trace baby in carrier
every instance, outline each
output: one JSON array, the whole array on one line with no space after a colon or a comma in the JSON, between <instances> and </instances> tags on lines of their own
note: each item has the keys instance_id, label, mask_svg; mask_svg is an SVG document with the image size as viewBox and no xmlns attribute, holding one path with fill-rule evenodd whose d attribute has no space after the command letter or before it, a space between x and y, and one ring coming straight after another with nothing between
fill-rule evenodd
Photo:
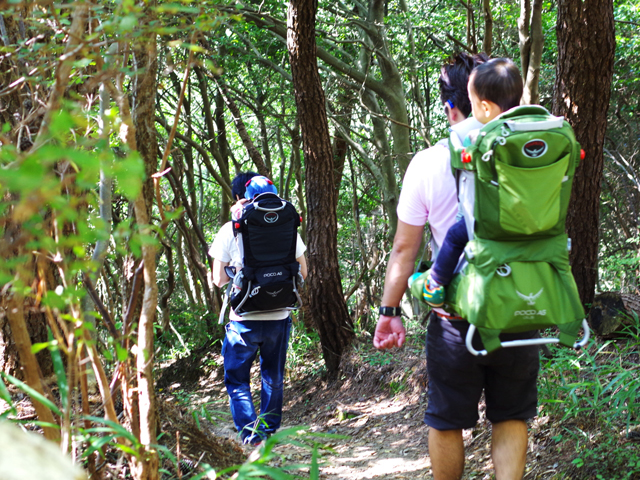
<instances>
[{"instance_id":1,"label":"baby in carrier","mask_svg":"<svg viewBox=\"0 0 640 480\"><path fill-rule=\"evenodd\" d=\"M469 78L468 91L471 102L473 116L483 124L487 124L504 112L519 105L523 90L523 83L518 69L514 62L505 58L497 58L480 65L473 70ZM423 286L423 297L426 303L434 307L439 307L443 305L445 297L445 287L450 284L461 255L469 240L469 236L464 218L459 214L456 222L448 231L436 260ZM474 130L464 141L465 146L469 146L479 132Z\"/></svg>"}]
</instances>

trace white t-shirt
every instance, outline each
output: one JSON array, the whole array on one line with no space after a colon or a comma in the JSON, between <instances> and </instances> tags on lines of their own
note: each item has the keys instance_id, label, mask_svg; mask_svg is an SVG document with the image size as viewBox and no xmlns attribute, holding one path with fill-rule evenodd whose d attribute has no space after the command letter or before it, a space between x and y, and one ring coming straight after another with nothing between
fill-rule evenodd
<instances>
[{"instance_id":1,"label":"white t-shirt","mask_svg":"<svg viewBox=\"0 0 640 480\"><path fill-rule=\"evenodd\" d=\"M447 140L443 140L428 149L420 151L415 155L406 171L397 209L398 218L409 225L418 226L423 226L428 222L435 242L440 248L449 228L454 224L458 210L458 203L455 179L451 171L449 149ZM482 124L473 118L468 118L450 128L462 139L473 129L481 128Z\"/></svg>"},{"instance_id":2,"label":"white t-shirt","mask_svg":"<svg viewBox=\"0 0 640 480\"><path fill-rule=\"evenodd\" d=\"M228 222L221 227L208 252L211 257L224 263L228 262L230 266L241 267L243 257L241 251L242 249L238 242L242 243L239 237L237 242L233 234L232 222ZM231 309L230 314L230 319L235 321L250 320L281 320L289 317L289 310L283 310L246 314L241 317L237 315ZM298 233L295 255L297 259L305 253L306 247Z\"/></svg>"}]
</instances>

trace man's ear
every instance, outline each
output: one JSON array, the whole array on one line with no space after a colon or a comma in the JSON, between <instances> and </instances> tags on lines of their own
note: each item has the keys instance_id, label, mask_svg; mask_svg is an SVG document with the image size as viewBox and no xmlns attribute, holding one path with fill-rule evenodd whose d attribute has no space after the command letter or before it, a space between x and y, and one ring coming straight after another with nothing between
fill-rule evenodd
<instances>
[{"instance_id":1,"label":"man's ear","mask_svg":"<svg viewBox=\"0 0 640 480\"><path fill-rule=\"evenodd\" d=\"M462 113L457 107L453 107L455 108L449 108L448 111L448 118L450 125L454 125L462 121L466 118Z\"/></svg>"}]
</instances>

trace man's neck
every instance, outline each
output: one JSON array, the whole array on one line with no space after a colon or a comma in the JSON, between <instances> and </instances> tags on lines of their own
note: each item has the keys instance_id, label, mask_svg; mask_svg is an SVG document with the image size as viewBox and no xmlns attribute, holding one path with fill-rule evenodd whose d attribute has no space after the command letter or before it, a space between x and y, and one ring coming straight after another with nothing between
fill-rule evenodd
<instances>
[{"instance_id":1,"label":"man's neck","mask_svg":"<svg viewBox=\"0 0 640 480\"><path fill-rule=\"evenodd\" d=\"M483 127L483 125L473 117L469 117L469 118L451 125L450 130L456 133L461 140L462 140L467 136L469 132L475 129L479 129Z\"/></svg>"}]
</instances>

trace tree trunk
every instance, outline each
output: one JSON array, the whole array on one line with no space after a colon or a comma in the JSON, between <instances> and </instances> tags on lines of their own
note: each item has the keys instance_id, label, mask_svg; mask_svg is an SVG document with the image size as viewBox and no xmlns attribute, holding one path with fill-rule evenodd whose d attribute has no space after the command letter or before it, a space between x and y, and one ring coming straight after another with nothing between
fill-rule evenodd
<instances>
[{"instance_id":1,"label":"tree trunk","mask_svg":"<svg viewBox=\"0 0 640 480\"><path fill-rule=\"evenodd\" d=\"M522 101L523 104L535 104L539 103L539 90L538 88L544 40L542 32L542 0L534 0L532 8L529 0L521 0L521 14L518 22L520 42L519 40L522 71L524 86Z\"/></svg>"},{"instance_id":2,"label":"tree trunk","mask_svg":"<svg viewBox=\"0 0 640 480\"><path fill-rule=\"evenodd\" d=\"M153 374L154 352L154 324L158 294L156 276L155 246L150 244L142 245L142 259L144 263L144 291L138 326L138 334L136 362L140 428L141 456L136 459L132 473L137 480L155 480L159 478L158 467L158 453L152 446L156 441L156 412ZM157 53L155 37L151 37L148 41L142 42L135 48L137 64L141 69L136 76L135 105L133 112L136 146L145 164L145 169L150 178L158 169L157 154L158 150L155 126L155 111L157 84ZM153 183L146 182L142 193L134 202L135 218L142 231L150 235L150 214L154 196Z\"/></svg>"},{"instance_id":3,"label":"tree trunk","mask_svg":"<svg viewBox=\"0 0 640 480\"><path fill-rule=\"evenodd\" d=\"M589 2L578 0L560 0L558 6L557 38L558 54L553 110L556 115L564 115L573 127L577 138L586 154L576 171L567 221L568 233L573 242L571 257L572 270L577 283L582 302L586 304L592 303L597 276L599 205L603 167L603 151L612 78L615 43L612 0L596 0Z\"/></svg>"},{"instance_id":4,"label":"tree trunk","mask_svg":"<svg viewBox=\"0 0 640 480\"><path fill-rule=\"evenodd\" d=\"M35 355L32 352L32 346L27 329L24 316L24 296L16 292L9 298L6 308L6 315L10 324L17 351L18 351L22 370L24 374L25 383L41 395L44 396L44 391ZM32 397L31 399L39 420L51 424L57 424L51 411L48 407ZM45 437L50 440L59 441L59 432L54 428L50 426L43 427Z\"/></svg>"},{"instance_id":5,"label":"tree trunk","mask_svg":"<svg viewBox=\"0 0 640 480\"><path fill-rule=\"evenodd\" d=\"M531 10L531 0L520 0L520 15L517 22L519 35L519 48L521 60L521 69L523 77L523 81L528 69L528 65L531 47L531 38L529 32L530 28Z\"/></svg>"},{"instance_id":6,"label":"tree trunk","mask_svg":"<svg viewBox=\"0 0 640 480\"><path fill-rule=\"evenodd\" d=\"M306 171L307 209L308 213L307 228L309 267L309 299L315 322L320 334L324 359L330 377L336 377L342 355L354 337L353 328L343 296L337 253L337 221L332 152L325 107L325 98L318 72L316 56L315 29L316 4L314 0L291 0L288 11L287 45L289 52L296 101L302 134Z\"/></svg>"},{"instance_id":7,"label":"tree trunk","mask_svg":"<svg viewBox=\"0 0 640 480\"><path fill-rule=\"evenodd\" d=\"M485 24L483 43L482 50L490 57L492 52L493 22L493 18L491 10L491 4L490 0L483 0L483 12L484 16Z\"/></svg>"},{"instance_id":8,"label":"tree trunk","mask_svg":"<svg viewBox=\"0 0 640 480\"><path fill-rule=\"evenodd\" d=\"M621 331L626 326L635 325L637 321L634 317L640 316L640 296L629 294L622 294L618 292L605 292L595 296L588 318L589 324L595 333L602 336L607 336Z\"/></svg>"}]
</instances>

